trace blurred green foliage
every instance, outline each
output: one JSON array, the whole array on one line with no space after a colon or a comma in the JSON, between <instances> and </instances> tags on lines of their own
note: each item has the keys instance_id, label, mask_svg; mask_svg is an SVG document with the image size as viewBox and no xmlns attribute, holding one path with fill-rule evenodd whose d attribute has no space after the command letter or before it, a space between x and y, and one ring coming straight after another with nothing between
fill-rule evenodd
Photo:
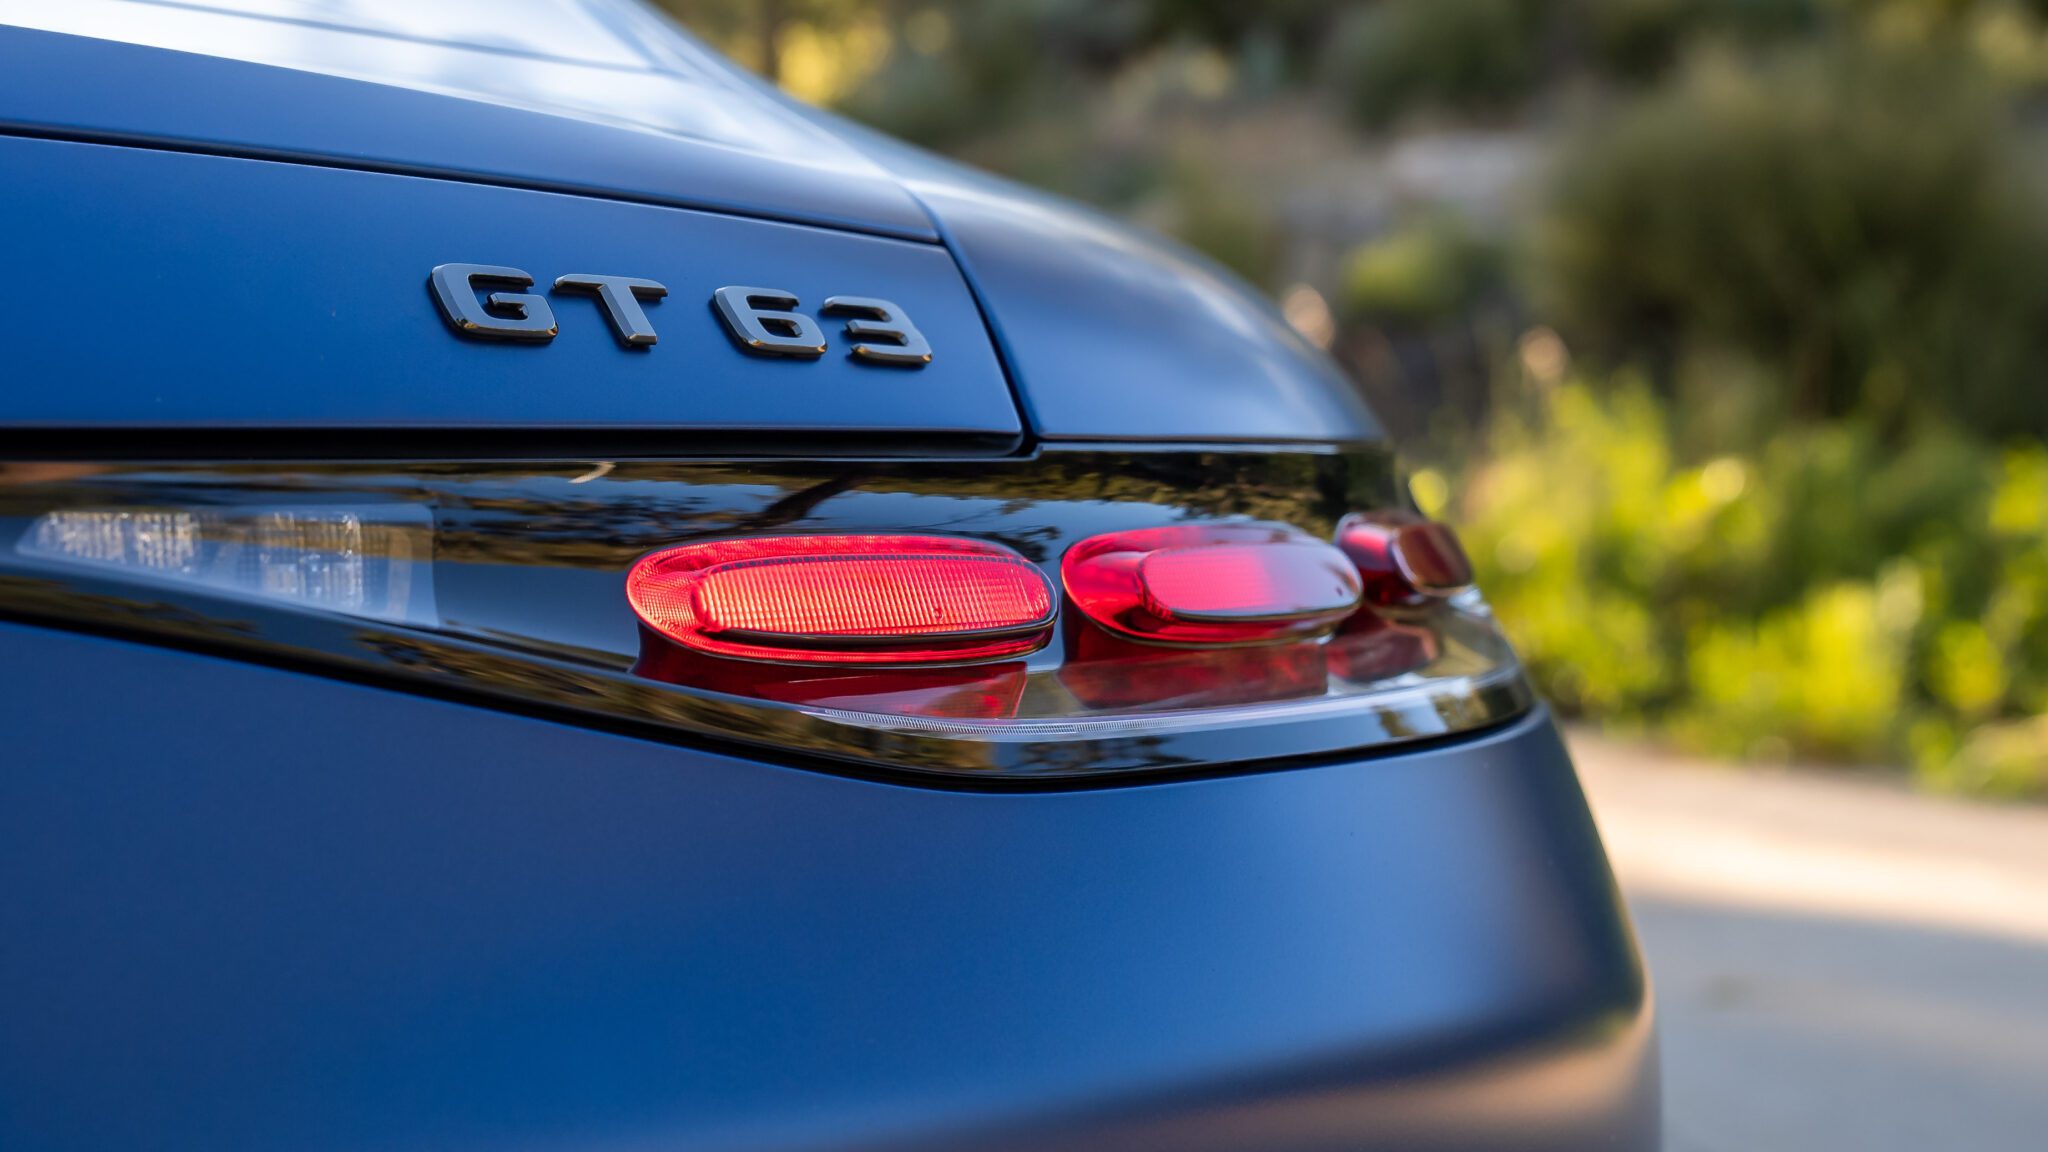
<instances>
[{"instance_id":1,"label":"blurred green foliage","mask_svg":"<svg viewBox=\"0 0 2048 1152\"><path fill-rule=\"evenodd\" d=\"M1353 249L1345 259L1340 290L1344 312L1352 317L1374 317L1391 321L1422 322L1444 320L1469 307L1497 279L1499 254L1452 213L1438 212L1411 219L1382 237Z\"/></svg>"},{"instance_id":2,"label":"blurred green foliage","mask_svg":"<svg viewBox=\"0 0 2048 1152\"><path fill-rule=\"evenodd\" d=\"M1462 481L1454 517L1466 530L1483 585L1542 687L1561 708L1627 729L1659 731L1703 752L1763 760L1810 757L1911 764L1930 785L2012 795L2048 789L2048 698L2048 450L2036 441L1999 449L1979 439L1930 429L1891 443L1860 421L1786 426L1744 451L1692 460L1667 406L1640 377L1603 387L1579 380L1537 387L1534 400L1498 418Z\"/></svg>"},{"instance_id":3,"label":"blurred green foliage","mask_svg":"<svg viewBox=\"0 0 2048 1152\"><path fill-rule=\"evenodd\" d=\"M2048 794L2048 387L2048 178L2048 0L979 0L668 0L697 31L794 92L974 163L1087 200L1182 238L1255 283L1300 303L1418 463L1417 499L1460 519L1492 600L1547 693L1568 713L1734 758L1816 757L1908 767L1930 786L1996 795Z\"/></svg>"},{"instance_id":4,"label":"blurred green foliage","mask_svg":"<svg viewBox=\"0 0 2048 1152\"><path fill-rule=\"evenodd\" d=\"M1358 6L1337 34L1334 67L1353 114L1366 125L1383 126L1411 109L1428 106L1466 114L1503 112L1528 96L1543 76L1543 50L1539 36L1543 7L1525 0L1432 0L1428 3L1391 3Z\"/></svg>"},{"instance_id":5,"label":"blurred green foliage","mask_svg":"<svg viewBox=\"0 0 2048 1152\"><path fill-rule=\"evenodd\" d=\"M1700 46L1755 46L1782 42L1816 33L1831 7L1825 0L1590 0L1574 8L1587 57L1601 74L1622 81L1652 81Z\"/></svg>"},{"instance_id":6,"label":"blurred green foliage","mask_svg":"<svg viewBox=\"0 0 2048 1152\"><path fill-rule=\"evenodd\" d=\"M1569 331L1609 358L1673 359L1699 347L1739 352L1758 361L1782 380L1783 415L1827 419L1863 414L1890 426L1946 415L1985 429L2048 427L2048 409L2029 386L2048 352L2048 199L1995 87L1957 49L1828 46L1747 62L1716 54L1696 62L1671 86L1604 119L1565 151L1546 214L1532 237L1540 307Z\"/></svg>"}]
</instances>

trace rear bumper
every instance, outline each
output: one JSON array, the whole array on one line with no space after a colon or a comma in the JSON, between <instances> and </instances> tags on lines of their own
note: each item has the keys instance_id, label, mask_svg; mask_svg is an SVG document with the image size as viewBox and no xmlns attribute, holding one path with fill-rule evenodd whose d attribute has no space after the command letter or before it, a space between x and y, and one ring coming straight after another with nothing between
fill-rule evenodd
<instances>
[{"instance_id":1,"label":"rear bumper","mask_svg":"<svg viewBox=\"0 0 2048 1152\"><path fill-rule=\"evenodd\" d=\"M1569 761L1543 713L1470 741L1343 764L1089 792L948 792L827 776L160 648L0 623L0 876L0 1146L22 1151L123 1146L206 1149L854 1147L1646 1150L1658 1147L1654 1038L1643 972Z\"/></svg>"}]
</instances>

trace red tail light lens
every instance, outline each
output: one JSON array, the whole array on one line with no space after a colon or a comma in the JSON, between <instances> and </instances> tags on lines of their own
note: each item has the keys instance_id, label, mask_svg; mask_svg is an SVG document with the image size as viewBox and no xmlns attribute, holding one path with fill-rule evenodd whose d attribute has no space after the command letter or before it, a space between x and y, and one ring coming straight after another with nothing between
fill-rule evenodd
<instances>
[{"instance_id":1,"label":"red tail light lens","mask_svg":"<svg viewBox=\"0 0 2048 1152\"><path fill-rule=\"evenodd\" d=\"M1265 643L1314 636L1330 630L1358 606L1362 590L1358 575L1341 551L1287 527L1230 525L1157 528L1095 536L1070 548L1062 561L1062 578L1076 606L1093 621L1119 634L1146 641L1187 644Z\"/></svg>"},{"instance_id":2,"label":"red tail light lens","mask_svg":"<svg viewBox=\"0 0 2048 1152\"><path fill-rule=\"evenodd\" d=\"M1472 566L1455 533L1447 526L1403 512L1383 512L1352 515L1340 523L1335 540L1363 578L1366 602L1379 606L1412 606L1457 594L1472 586Z\"/></svg>"},{"instance_id":3,"label":"red tail light lens","mask_svg":"<svg viewBox=\"0 0 2048 1152\"><path fill-rule=\"evenodd\" d=\"M633 671L638 676L677 685L703 688L736 696L852 712L964 720L1000 720L1015 716L1029 674L1023 661L979 662L963 666L880 667L867 665L771 663L714 657L658 637L645 641Z\"/></svg>"},{"instance_id":4,"label":"red tail light lens","mask_svg":"<svg viewBox=\"0 0 2048 1152\"><path fill-rule=\"evenodd\" d=\"M1086 708L1101 710L1125 709L1209 708L1320 696L1328 689L1323 647L1313 640L1272 645L1213 648L1171 648L1135 643L1093 627L1078 630L1070 657L1057 673L1060 683Z\"/></svg>"},{"instance_id":5,"label":"red tail light lens","mask_svg":"<svg viewBox=\"0 0 2048 1152\"><path fill-rule=\"evenodd\" d=\"M1330 675L1355 683L1373 683L1404 674L1426 666L1441 654L1441 645L1436 633L1431 628L1392 623L1381 619L1368 610L1355 616L1325 647L1324 653Z\"/></svg>"},{"instance_id":6,"label":"red tail light lens","mask_svg":"<svg viewBox=\"0 0 2048 1152\"><path fill-rule=\"evenodd\" d=\"M1008 662L960 668L899 669L812 679L791 677L780 682L756 681L749 694L796 704L860 712L962 720L1000 720L1015 716L1026 685L1027 673L1024 664Z\"/></svg>"},{"instance_id":7,"label":"red tail light lens","mask_svg":"<svg viewBox=\"0 0 2048 1152\"><path fill-rule=\"evenodd\" d=\"M707 542L668 549L640 559L628 573L627 596L640 620L660 636L707 654L756 660L838 663L909 663L984 660L1021 655L1045 644L1054 614L1054 593L1041 571L1020 556L998 545L950 537L845 535L771 537Z\"/></svg>"}]
</instances>

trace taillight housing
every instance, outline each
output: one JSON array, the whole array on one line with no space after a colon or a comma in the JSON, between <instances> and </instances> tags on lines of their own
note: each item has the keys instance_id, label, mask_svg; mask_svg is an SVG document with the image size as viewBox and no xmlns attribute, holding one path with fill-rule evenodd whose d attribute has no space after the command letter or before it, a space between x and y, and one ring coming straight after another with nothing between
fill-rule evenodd
<instances>
[{"instance_id":1,"label":"taillight housing","mask_svg":"<svg viewBox=\"0 0 2048 1152\"><path fill-rule=\"evenodd\" d=\"M859 772L1072 779L1352 754L1493 724L1529 707L1531 696L1448 531L1402 511L1397 474L1382 450L1219 451L1046 448L1017 458L817 460L210 462L0 462L0 614L258 659L629 731Z\"/></svg>"}]
</instances>

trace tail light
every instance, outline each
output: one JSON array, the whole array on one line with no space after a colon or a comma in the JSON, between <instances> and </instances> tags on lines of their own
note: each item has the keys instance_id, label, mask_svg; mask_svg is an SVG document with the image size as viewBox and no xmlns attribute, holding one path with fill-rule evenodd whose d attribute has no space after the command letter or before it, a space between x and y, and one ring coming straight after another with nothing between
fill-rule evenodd
<instances>
[{"instance_id":1,"label":"tail light","mask_svg":"<svg viewBox=\"0 0 2048 1152\"><path fill-rule=\"evenodd\" d=\"M1323 696L1328 686L1324 645L1306 641L1214 648L1164 648L1126 641L1093 627L1078 628L1073 656L1059 671L1059 682L1085 707L1098 710L1217 708Z\"/></svg>"},{"instance_id":2,"label":"tail light","mask_svg":"<svg viewBox=\"0 0 2048 1152\"><path fill-rule=\"evenodd\" d=\"M1055 607L1049 583L1038 569L1007 548L971 540L929 536L879 535L820 535L737 539L695 544L656 552L635 563L627 576L626 594L640 620L661 636L709 654L751 659L827 663L931 663L987 660L1020 655L1042 646L1050 632Z\"/></svg>"},{"instance_id":3,"label":"tail light","mask_svg":"<svg viewBox=\"0 0 2048 1152\"><path fill-rule=\"evenodd\" d=\"M1368 601L1379 606L1417 605L1433 598L1450 597L1472 586L1472 566L1455 534L1447 526L1399 511L1350 515L1341 522L1337 531L1337 544L1360 572Z\"/></svg>"},{"instance_id":4,"label":"tail light","mask_svg":"<svg viewBox=\"0 0 2048 1152\"><path fill-rule=\"evenodd\" d=\"M0 613L173 644L616 726L652 737L797 754L809 762L948 775L1071 777L1355 752L1492 724L1526 709L1531 699L1449 529L1397 511L1397 476L1383 452L1244 453L1046 449L1031 457L959 461L372 462L352 463L0 463Z\"/></svg>"},{"instance_id":5,"label":"tail light","mask_svg":"<svg viewBox=\"0 0 2048 1152\"><path fill-rule=\"evenodd\" d=\"M1361 594L1359 573L1339 550L1287 527L1183 526L1104 534L1070 547L1062 562L1063 583L1077 608L1098 625L1135 639L1164 643L1205 644L1259 643L1326 633L1358 607Z\"/></svg>"}]
</instances>

